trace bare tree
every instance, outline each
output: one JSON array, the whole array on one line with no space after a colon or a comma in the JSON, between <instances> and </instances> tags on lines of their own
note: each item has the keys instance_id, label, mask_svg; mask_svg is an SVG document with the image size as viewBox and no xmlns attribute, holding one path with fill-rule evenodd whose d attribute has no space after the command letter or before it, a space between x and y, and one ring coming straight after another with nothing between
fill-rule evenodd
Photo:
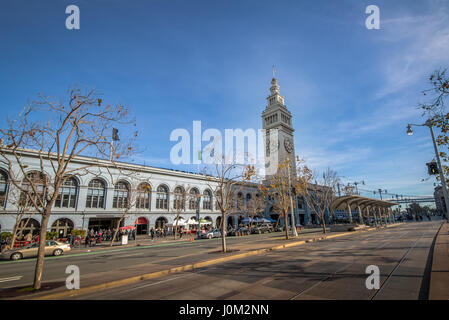
<instances>
[{"instance_id":1,"label":"bare tree","mask_svg":"<svg viewBox=\"0 0 449 320\"><path fill-rule=\"evenodd\" d=\"M189 197L189 201L192 200L190 194L189 196L190 187L187 187L183 185L178 185L175 189L173 193L174 197L174 210L175 208L177 214L175 219L175 223L173 226L173 230L174 240L176 240L178 231L178 225L180 217L181 212L185 211L186 207L186 201ZM197 199L195 196L194 200L196 205Z\"/></svg>"},{"instance_id":2,"label":"bare tree","mask_svg":"<svg viewBox=\"0 0 449 320\"><path fill-rule=\"evenodd\" d=\"M105 169L109 175L111 181L114 186L113 208L117 208L121 213L120 218L116 221L116 225L110 246L112 247L119 231L122 222L133 210L141 206L142 201L146 199L145 195L151 193L151 187L149 183L150 177L143 179L141 179L139 174L136 169L130 167L125 169L120 167L117 163L113 163L113 167L106 167ZM99 171L101 173L101 167ZM143 205L145 207L144 202Z\"/></svg>"},{"instance_id":3,"label":"bare tree","mask_svg":"<svg viewBox=\"0 0 449 320\"><path fill-rule=\"evenodd\" d=\"M224 156L216 158L214 174L214 176L208 174L207 184L215 196L216 200L216 204L221 213L222 252L227 253L226 236L226 222L227 214L232 212L235 199L235 186L245 181L249 181L251 176L254 174L254 167L250 166L237 165L234 161L230 161Z\"/></svg>"},{"instance_id":4,"label":"bare tree","mask_svg":"<svg viewBox=\"0 0 449 320\"><path fill-rule=\"evenodd\" d=\"M11 188L9 195L9 201L16 208L15 221L10 245L13 249L15 246L16 239L22 235L24 230L27 226L32 218L34 213L30 204L30 201L27 194L23 194L19 192L16 188Z\"/></svg>"},{"instance_id":5,"label":"bare tree","mask_svg":"<svg viewBox=\"0 0 449 320\"><path fill-rule=\"evenodd\" d=\"M246 200L245 206L245 210L248 216L251 220L250 221L250 227L254 226L253 225L253 222L256 216L257 216L262 212L263 212L266 207L266 201L263 195L267 193L267 188L262 183L258 183L256 189L255 194L251 194L251 198L247 199Z\"/></svg>"},{"instance_id":6,"label":"bare tree","mask_svg":"<svg viewBox=\"0 0 449 320\"><path fill-rule=\"evenodd\" d=\"M265 195L269 202L273 205L274 209L280 212L280 218L284 218L285 230L285 237L287 241L289 239L288 226L288 215L291 208L292 207L291 190L292 185L289 180L290 168L288 161L283 162L279 162L278 165L277 172L273 175L269 176L266 182L268 188L265 192ZM296 228L293 225L292 228Z\"/></svg>"},{"instance_id":7,"label":"bare tree","mask_svg":"<svg viewBox=\"0 0 449 320\"><path fill-rule=\"evenodd\" d=\"M314 173L300 160L297 165L297 174L298 178L296 188L297 192L302 195L306 204L313 214L315 214L319 220L323 230L323 233L326 233L326 226L325 215L326 211L329 212L329 207L335 195L334 191L339 179L335 171L328 168L320 177L315 173Z\"/></svg>"},{"instance_id":8,"label":"bare tree","mask_svg":"<svg viewBox=\"0 0 449 320\"><path fill-rule=\"evenodd\" d=\"M7 127L0 129L0 137L5 145L0 148L0 158L2 163L7 166L11 183L23 193L28 194L28 198L32 206L41 217L40 241L33 285L34 289L40 289L44 262L45 244L48 223L51 215L53 206L59 194L59 190L66 180L72 176L86 174L91 167L105 166L100 159L107 159L112 155L112 161L130 152L132 147L119 142L112 149L108 133L112 131L112 126L134 123L129 117L127 108L122 105L104 105L95 90L86 90L75 87L68 92L67 100L53 99L40 94L38 99L28 104L15 120L7 119ZM30 155L37 159L39 171L36 175L27 171ZM89 161L76 161L78 156L88 155L92 157Z\"/></svg>"}]
</instances>

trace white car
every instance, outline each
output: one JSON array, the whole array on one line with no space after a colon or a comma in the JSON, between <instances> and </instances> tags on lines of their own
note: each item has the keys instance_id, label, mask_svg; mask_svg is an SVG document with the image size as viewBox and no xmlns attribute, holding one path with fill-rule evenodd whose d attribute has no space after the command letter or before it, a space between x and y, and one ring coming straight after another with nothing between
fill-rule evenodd
<instances>
[{"instance_id":1,"label":"white car","mask_svg":"<svg viewBox=\"0 0 449 320\"><path fill-rule=\"evenodd\" d=\"M26 246L6 251L0 254L0 259L15 260L19 260L23 258L33 257L37 257L38 250L39 246L38 242ZM51 255L58 256L63 254L63 253L71 250L70 244L63 243L52 240L46 240L45 251L45 255Z\"/></svg>"}]
</instances>

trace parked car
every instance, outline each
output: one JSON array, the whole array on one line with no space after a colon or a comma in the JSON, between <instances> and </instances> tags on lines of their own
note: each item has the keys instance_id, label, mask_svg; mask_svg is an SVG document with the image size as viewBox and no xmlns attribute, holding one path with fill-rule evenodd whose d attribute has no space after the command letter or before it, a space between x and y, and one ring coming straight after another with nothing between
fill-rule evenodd
<instances>
[{"instance_id":1,"label":"parked car","mask_svg":"<svg viewBox=\"0 0 449 320\"><path fill-rule=\"evenodd\" d=\"M213 229L215 230L210 230L206 232L203 234L201 234L201 238L206 238L208 239L217 238L221 237L221 233L220 229Z\"/></svg>"},{"instance_id":2,"label":"parked car","mask_svg":"<svg viewBox=\"0 0 449 320\"><path fill-rule=\"evenodd\" d=\"M38 252L39 243L37 242L32 244L31 244L21 248L17 248L10 250L8 250L0 254L0 259L19 260L23 258L36 257ZM62 243L52 240L46 240L45 251L45 255L51 255L58 256L63 254L63 253L71 250L70 244Z\"/></svg>"},{"instance_id":3,"label":"parked car","mask_svg":"<svg viewBox=\"0 0 449 320\"><path fill-rule=\"evenodd\" d=\"M268 224L263 224L256 226L251 229L251 233L254 234L259 234L267 232L269 233L274 232L274 229L272 225Z\"/></svg>"},{"instance_id":4,"label":"parked car","mask_svg":"<svg viewBox=\"0 0 449 320\"><path fill-rule=\"evenodd\" d=\"M227 235L230 236L235 236L239 234L242 235L249 235L250 233L250 231L248 227L240 227L236 229L234 228L228 231Z\"/></svg>"}]
</instances>

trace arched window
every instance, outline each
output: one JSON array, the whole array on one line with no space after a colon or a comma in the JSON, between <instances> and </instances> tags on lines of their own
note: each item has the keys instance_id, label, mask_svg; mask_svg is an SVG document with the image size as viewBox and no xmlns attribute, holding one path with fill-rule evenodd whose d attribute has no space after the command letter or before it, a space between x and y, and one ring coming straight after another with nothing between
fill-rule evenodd
<instances>
[{"instance_id":1,"label":"arched window","mask_svg":"<svg viewBox=\"0 0 449 320\"><path fill-rule=\"evenodd\" d=\"M211 203L212 205L212 199L211 192L209 190L205 190L203 193L203 209L206 210L212 210Z\"/></svg>"},{"instance_id":2,"label":"arched window","mask_svg":"<svg viewBox=\"0 0 449 320\"><path fill-rule=\"evenodd\" d=\"M41 172L35 171L27 173L27 177L22 180L22 186L26 191L21 193L20 202L24 205L29 206L33 203L31 199L34 199L37 205L44 205L45 183L45 176Z\"/></svg>"},{"instance_id":3,"label":"arched window","mask_svg":"<svg viewBox=\"0 0 449 320\"><path fill-rule=\"evenodd\" d=\"M73 229L74 225L72 221L68 219L64 218L55 221L52 226L51 231L51 232L55 232L58 234L58 238L63 238L70 234Z\"/></svg>"},{"instance_id":4,"label":"arched window","mask_svg":"<svg viewBox=\"0 0 449 320\"><path fill-rule=\"evenodd\" d=\"M196 188L192 188L189 193L189 209L192 210L196 210L198 206L198 200L199 192Z\"/></svg>"},{"instance_id":5,"label":"arched window","mask_svg":"<svg viewBox=\"0 0 449 320\"><path fill-rule=\"evenodd\" d=\"M38 234L40 231L40 224L37 220L30 218L25 218L20 221L18 229L19 231L18 237L20 238L23 235L30 233L33 235Z\"/></svg>"},{"instance_id":6,"label":"arched window","mask_svg":"<svg viewBox=\"0 0 449 320\"><path fill-rule=\"evenodd\" d=\"M151 186L147 183L140 183L138 187L137 193L136 204L136 208L141 209L149 209L150 207L151 190Z\"/></svg>"},{"instance_id":7,"label":"arched window","mask_svg":"<svg viewBox=\"0 0 449 320\"><path fill-rule=\"evenodd\" d=\"M89 182L86 203L86 207L89 208L104 208L105 189L105 185L103 181L99 179L94 179Z\"/></svg>"},{"instance_id":8,"label":"arched window","mask_svg":"<svg viewBox=\"0 0 449 320\"><path fill-rule=\"evenodd\" d=\"M161 185L157 187L156 202L156 208L159 209L168 209L168 189L166 186L162 185Z\"/></svg>"},{"instance_id":9,"label":"arched window","mask_svg":"<svg viewBox=\"0 0 449 320\"><path fill-rule=\"evenodd\" d=\"M60 208L75 208L77 195L77 181L72 177L68 178L67 178L63 184L59 189L59 193L57 198L55 202L55 207Z\"/></svg>"},{"instance_id":10,"label":"arched window","mask_svg":"<svg viewBox=\"0 0 449 320\"><path fill-rule=\"evenodd\" d=\"M185 210L185 198L184 189L181 187L179 186L174 189L174 209L177 210Z\"/></svg>"},{"instance_id":11,"label":"arched window","mask_svg":"<svg viewBox=\"0 0 449 320\"><path fill-rule=\"evenodd\" d=\"M5 206L7 190L7 175L2 171L0 171L0 207L4 207Z\"/></svg>"},{"instance_id":12,"label":"arched window","mask_svg":"<svg viewBox=\"0 0 449 320\"><path fill-rule=\"evenodd\" d=\"M124 181L119 181L119 182L115 184L114 191L113 204L113 208L127 208L128 205L129 189L128 183Z\"/></svg>"},{"instance_id":13,"label":"arched window","mask_svg":"<svg viewBox=\"0 0 449 320\"><path fill-rule=\"evenodd\" d=\"M238 192L236 202L235 207L239 209L243 209L242 208L244 204L243 196L242 192Z\"/></svg>"},{"instance_id":14,"label":"arched window","mask_svg":"<svg viewBox=\"0 0 449 320\"><path fill-rule=\"evenodd\" d=\"M167 220L165 217L160 217L156 219L155 226L156 229L164 229L166 224L167 224L168 221Z\"/></svg>"},{"instance_id":15,"label":"arched window","mask_svg":"<svg viewBox=\"0 0 449 320\"><path fill-rule=\"evenodd\" d=\"M221 198L220 193L221 195L220 189L214 192L215 194L215 206L216 210L220 210L221 212L221 207L219 206L223 205L223 201L221 201Z\"/></svg>"}]
</instances>

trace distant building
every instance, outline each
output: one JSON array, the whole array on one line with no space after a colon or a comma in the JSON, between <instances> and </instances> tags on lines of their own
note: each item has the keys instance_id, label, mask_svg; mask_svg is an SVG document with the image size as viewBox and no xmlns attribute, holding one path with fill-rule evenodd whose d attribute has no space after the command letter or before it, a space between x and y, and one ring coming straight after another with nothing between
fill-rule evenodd
<instances>
[{"instance_id":1,"label":"distant building","mask_svg":"<svg viewBox=\"0 0 449 320\"><path fill-rule=\"evenodd\" d=\"M447 212L443 192L443 190L441 186L437 186L434 190L434 195L437 213L439 215L444 215L445 212Z\"/></svg>"}]
</instances>

